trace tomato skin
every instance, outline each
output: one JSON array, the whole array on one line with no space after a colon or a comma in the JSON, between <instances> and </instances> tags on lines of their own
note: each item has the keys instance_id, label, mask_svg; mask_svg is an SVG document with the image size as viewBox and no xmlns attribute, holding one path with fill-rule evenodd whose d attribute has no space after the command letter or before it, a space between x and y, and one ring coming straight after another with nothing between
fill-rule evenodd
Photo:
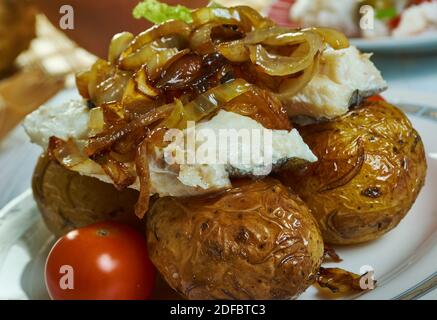
<instances>
[{"instance_id":1,"label":"tomato skin","mask_svg":"<svg viewBox=\"0 0 437 320\"><path fill-rule=\"evenodd\" d=\"M367 97L367 101L375 102L379 102L381 101L385 102L386 100L380 95L375 95L373 96L372 96L368 98Z\"/></svg>"},{"instance_id":2,"label":"tomato skin","mask_svg":"<svg viewBox=\"0 0 437 320\"><path fill-rule=\"evenodd\" d=\"M150 298L154 285L156 271L148 256L146 239L140 233L128 226L112 222L103 222L72 231L58 240L50 252L46 262L45 275L46 285L52 299L57 300L142 300ZM66 288L66 284L73 284L73 288ZM67 279L67 274L72 274L73 278ZM66 273L65 268L73 271Z\"/></svg>"}]
</instances>

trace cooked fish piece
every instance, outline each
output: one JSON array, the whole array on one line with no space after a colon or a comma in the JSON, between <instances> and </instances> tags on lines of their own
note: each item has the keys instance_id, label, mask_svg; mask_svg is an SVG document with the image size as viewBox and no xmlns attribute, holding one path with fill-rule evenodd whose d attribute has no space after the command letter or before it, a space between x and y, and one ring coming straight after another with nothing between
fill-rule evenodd
<instances>
[{"instance_id":1,"label":"cooked fish piece","mask_svg":"<svg viewBox=\"0 0 437 320\"><path fill-rule=\"evenodd\" d=\"M195 163L181 163L178 179L187 185L205 188L209 188L209 181L204 177L214 176L213 182L220 178L224 184L226 175L233 177L254 176L267 176L273 168L281 166L291 159L300 159L310 162L316 162L317 158L303 141L296 129L290 131L284 130L273 130L267 129L251 118L222 110L214 117L208 121L200 123L193 129L189 128L184 130L184 142L190 134L195 137L195 146L191 149L174 142L165 148L164 153L171 153L175 150L182 151L183 160L187 159L188 152L194 151L197 157Z\"/></svg>"},{"instance_id":2,"label":"cooked fish piece","mask_svg":"<svg viewBox=\"0 0 437 320\"><path fill-rule=\"evenodd\" d=\"M345 114L351 106L358 105L362 99L379 93L387 89L387 84L380 72L370 60L371 54L361 54L356 47L351 46L345 49L335 50L329 47L323 52L318 73L313 78L299 93L291 98L287 104L287 109L290 116L308 116L316 118L325 118L330 119Z\"/></svg>"},{"instance_id":3,"label":"cooked fish piece","mask_svg":"<svg viewBox=\"0 0 437 320\"><path fill-rule=\"evenodd\" d=\"M292 159L314 162L317 158L303 141L297 130L273 130L267 129L251 118L222 110L215 116L209 120L198 123L194 128L188 128L180 132L183 143L187 137L194 130L194 150L198 155L200 150L207 150L209 154L217 156L216 160L209 158L201 160L196 158L194 162L178 162L172 163L168 161L168 155L178 149L184 157L190 152L189 146L173 142L163 149L155 148L155 154L149 156L149 164L152 193L162 196L189 196L207 193L231 187L231 177L266 175L271 172L265 170L280 166ZM57 106L43 106L26 117L24 124L25 129L32 141L47 150L49 138L52 136L65 140L72 140L79 146L83 146L90 135L90 131L88 127L89 111L84 101L72 101L63 105ZM113 182L93 160L86 160L90 164L86 170L79 168L78 172L83 175L91 176L108 183ZM219 137L221 133L229 134L229 144L234 144L232 149L221 144L221 140L204 139L208 136ZM255 139L247 140L243 139L245 132L260 134L259 140L268 142L259 146L254 144ZM139 184L138 179L130 188L139 190ZM256 150L261 157L251 157Z\"/></svg>"}]
</instances>

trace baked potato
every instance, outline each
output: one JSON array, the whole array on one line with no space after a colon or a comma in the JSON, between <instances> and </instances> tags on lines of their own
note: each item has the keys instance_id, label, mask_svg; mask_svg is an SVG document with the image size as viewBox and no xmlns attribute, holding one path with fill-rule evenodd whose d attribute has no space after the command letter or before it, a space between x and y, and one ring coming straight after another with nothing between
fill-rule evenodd
<instances>
[{"instance_id":1,"label":"baked potato","mask_svg":"<svg viewBox=\"0 0 437 320\"><path fill-rule=\"evenodd\" d=\"M144 223L134 215L134 207L138 197L138 192L134 190L119 191L113 185L101 182L94 178L86 177L66 169L56 162L50 160L48 156L42 155L36 167L33 176L32 187L35 200L49 230L57 236L61 236L76 228L107 220L123 222L143 231Z\"/></svg>"},{"instance_id":2,"label":"baked potato","mask_svg":"<svg viewBox=\"0 0 437 320\"><path fill-rule=\"evenodd\" d=\"M363 105L332 121L310 125L299 128L302 137L319 159L319 161L294 170L286 170L280 174L281 181L292 188L308 205L319 224L325 242L333 244L351 244L360 243L376 239L395 227L411 208L424 184L427 166L422 140L402 111L385 102L365 102Z\"/></svg>"},{"instance_id":3,"label":"baked potato","mask_svg":"<svg viewBox=\"0 0 437 320\"><path fill-rule=\"evenodd\" d=\"M239 181L234 183L234 188L215 195L189 198L162 198L157 200L148 214L147 229L147 236L150 258L169 285L183 296L190 299L288 299L295 298L313 283L322 260L324 247L320 232L306 205L287 188L274 179L269 178L258 181Z\"/></svg>"},{"instance_id":4,"label":"baked potato","mask_svg":"<svg viewBox=\"0 0 437 320\"><path fill-rule=\"evenodd\" d=\"M0 0L0 74L5 73L11 69L15 60L20 53L28 48L31 41L35 36L35 22L36 10L29 0L12 1L10 0Z\"/></svg>"}]
</instances>

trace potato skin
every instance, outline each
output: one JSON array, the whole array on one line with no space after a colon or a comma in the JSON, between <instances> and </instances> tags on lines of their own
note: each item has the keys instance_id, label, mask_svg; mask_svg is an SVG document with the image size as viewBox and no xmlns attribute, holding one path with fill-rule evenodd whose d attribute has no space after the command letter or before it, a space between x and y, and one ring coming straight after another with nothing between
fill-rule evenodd
<instances>
[{"instance_id":1,"label":"potato skin","mask_svg":"<svg viewBox=\"0 0 437 320\"><path fill-rule=\"evenodd\" d=\"M307 204L318 221L325 243L338 244L352 244L365 242L378 238L395 227L411 208L424 184L427 167L423 144L419 135L413 128L410 122L402 111L385 102L367 102L343 116L328 122L303 127L299 130L305 141L320 160L299 170L292 170L281 173L281 181L295 190Z\"/></svg>"},{"instance_id":2,"label":"potato skin","mask_svg":"<svg viewBox=\"0 0 437 320\"><path fill-rule=\"evenodd\" d=\"M57 163L49 159L46 155L42 155L35 169L32 184L34 197L46 224L49 230L59 237L74 229L107 220L123 222L139 229L144 230L144 223L134 215L134 206L138 198L138 192L134 190L118 191L111 185L89 177L82 176L66 169Z\"/></svg>"},{"instance_id":3,"label":"potato skin","mask_svg":"<svg viewBox=\"0 0 437 320\"><path fill-rule=\"evenodd\" d=\"M321 263L324 248L322 239L316 223L305 204L278 181L270 178L259 181L241 181L235 184L233 189L209 197L187 198L160 198L154 205L148 215L147 235L150 258L171 287L189 299L291 299L296 297L312 284Z\"/></svg>"}]
</instances>

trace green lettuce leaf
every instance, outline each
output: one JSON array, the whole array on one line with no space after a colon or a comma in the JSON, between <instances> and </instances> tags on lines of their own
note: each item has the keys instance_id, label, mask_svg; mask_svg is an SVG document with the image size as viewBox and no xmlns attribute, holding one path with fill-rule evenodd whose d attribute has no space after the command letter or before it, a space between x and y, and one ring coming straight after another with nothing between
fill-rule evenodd
<instances>
[{"instance_id":1,"label":"green lettuce leaf","mask_svg":"<svg viewBox=\"0 0 437 320\"><path fill-rule=\"evenodd\" d=\"M133 13L134 18L139 19L143 18L148 20L156 24L160 24L172 19L186 21L184 22L191 23L192 21L191 9L181 5L173 6L160 2L156 0L145 0L141 2L134 8Z\"/></svg>"},{"instance_id":2,"label":"green lettuce leaf","mask_svg":"<svg viewBox=\"0 0 437 320\"><path fill-rule=\"evenodd\" d=\"M387 8L376 10L375 17L379 20L388 20L396 17L397 16L397 12L396 8L392 7L394 8Z\"/></svg>"}]
</instances>

